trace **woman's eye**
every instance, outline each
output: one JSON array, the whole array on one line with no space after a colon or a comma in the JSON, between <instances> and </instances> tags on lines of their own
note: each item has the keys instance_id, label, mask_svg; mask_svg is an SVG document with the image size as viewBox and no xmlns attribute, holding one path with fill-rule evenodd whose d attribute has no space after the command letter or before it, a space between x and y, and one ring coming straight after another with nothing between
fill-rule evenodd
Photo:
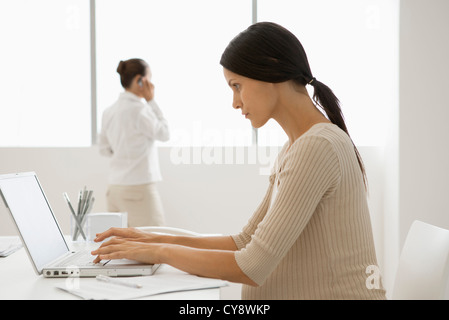
<instances>
[{"instance_id":1,"label":"woman's eye","mask_svg":"<svg viewBox=\"0 0 449 320\"><path fill-rule=\"evenodd\" d=\"M238 84L234 84L233 86L237 89L235 90L239 90L240 89L240 85Z\"/></svg>"}]
</instances>

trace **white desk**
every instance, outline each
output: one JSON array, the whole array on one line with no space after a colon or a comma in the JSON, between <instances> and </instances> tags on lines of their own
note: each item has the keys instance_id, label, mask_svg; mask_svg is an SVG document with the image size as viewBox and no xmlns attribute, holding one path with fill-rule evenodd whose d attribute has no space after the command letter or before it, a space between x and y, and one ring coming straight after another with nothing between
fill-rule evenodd
<instances>
[{"instance_id":1,"label":"white desk","mask_svg":"<svg viewBox=\"0 0 449 320\"><path fill-rule=\"evenodd\" d=\"M0 300L62 300L79 299L76 296L56 288L56 284L61 282L61 278L44 278L42 275L38 276L35 272L24 248L21 248L16 252L5 258L0 258ZM178 292L163 294L145 297L144 299L153 300L216 300L220 299L220 288ZM157 270L156 274L167 273L175 273L180 271L167 265L163 265ZM95 279L88 279L84 278L81 280L95 281Z\"/></svg>"}]
</instances>

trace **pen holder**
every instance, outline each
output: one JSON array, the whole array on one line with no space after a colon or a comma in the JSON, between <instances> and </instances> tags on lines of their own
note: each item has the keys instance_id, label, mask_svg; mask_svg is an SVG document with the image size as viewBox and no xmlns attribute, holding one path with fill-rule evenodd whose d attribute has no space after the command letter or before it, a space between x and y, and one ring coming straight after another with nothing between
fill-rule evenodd
<instances>
[{"instance_id":1,"label":"pen holder","mask_svg":"<svg viewBox=\"0 0 449 320\"><path fill-rule=\"evenodd\" d=\"M69 207L71 215L71 231L72 241L77 241L80 235L84 241L87 241L86 230L88 230L87 215L91 211L95 198L92 196L93 192L92 190L86 190L85 186L79 193L78 201L76 210L72 204L66 192L62 193Z\"/></svg>"},{"instance_id":2,"label":"pen holder","mask_svg":"<svg viewBox=\"0 0 449 320\"><path fill-rule=\"evenodd\" d=\"M72 214L71 216L70 223L70 233L72 241L76 242L79 241L86 241L88 240L87 236L89 228L89 221L87 213L86 216L84 220L81 224L82 228L82 233L80 230L77 223L76 223L75 218ZM83 236L84 233L85 239Z\"/></svg>"}]
</instances>

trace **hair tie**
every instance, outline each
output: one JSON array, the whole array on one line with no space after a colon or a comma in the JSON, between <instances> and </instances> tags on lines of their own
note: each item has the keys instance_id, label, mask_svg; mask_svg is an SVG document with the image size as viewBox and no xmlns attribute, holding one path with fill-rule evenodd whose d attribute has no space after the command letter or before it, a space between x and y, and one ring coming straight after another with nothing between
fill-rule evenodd
<instances>
[{"instance_id":1,"label":"hair tie","mask_svg":"<svg viewBox=\"0 0 449 320\"><path fill-rule=\"evenodd\" d=\"M314 76L308 83L309 85L313 85L314 81L315 83L316 78Z\"/></svg>"}]
</instances>

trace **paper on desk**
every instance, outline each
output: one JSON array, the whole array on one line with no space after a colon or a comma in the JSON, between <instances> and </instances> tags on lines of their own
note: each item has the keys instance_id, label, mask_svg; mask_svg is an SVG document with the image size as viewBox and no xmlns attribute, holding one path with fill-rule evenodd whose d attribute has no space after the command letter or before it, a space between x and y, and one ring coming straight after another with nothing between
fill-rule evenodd
<instances>
[{"instance_id":1,"label":"paper on desk","mask_svg":"<svg viewBox=\"0 0 449 320\"><path fill-rule=\"evenodd\" d=\"M213 288L227 286L227 282L221 280L199 277L182 273L177 274L157 274L150 276L123 278L120 279L127 282L141 284L143 288L135 288L124 286L119 284L102 282L96 280L92 278L69 278L63 283L56 286L61 289L84 299L91 299L98 300L102 299L111 300L121 300L138 298L165 293L183 291Z\"/></svg>"},{"instance_id":2,"label":"paper on desk","mask_svg":"<svg viewBox=\"0 0 449 320\"><path fill-rule=\"evenodd\" d=\"M22 247L22 243L19 237L3 237L0 242L0 257L6 257L11 254L13 253Z\"/></svg>"}]
</instances>

